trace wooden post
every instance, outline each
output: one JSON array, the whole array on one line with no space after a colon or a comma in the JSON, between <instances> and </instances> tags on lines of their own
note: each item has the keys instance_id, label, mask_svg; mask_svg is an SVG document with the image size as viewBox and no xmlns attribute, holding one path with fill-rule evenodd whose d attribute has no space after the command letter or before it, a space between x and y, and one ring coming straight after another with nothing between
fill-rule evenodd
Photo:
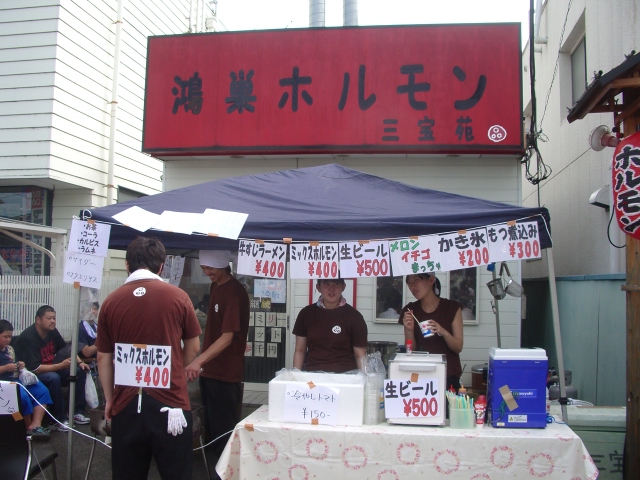
<instances>
[{"instance_id":1,"label":"wooden post","mask_svg":"<svg viewBox=\"0 0 640 480\"><path fill-rule=\"evenodd\" d=\"M626 235L626 285L622 287L626 292L626 350L627 364L626 381L627 389L626 412L627 416L626 422L625 456L624 479L640 479L640 240ZM631 135L640 129L640 111L624 120L624 137ZM640 98L640 94L630 95L625 93L623 103L629 104L637 98Z\"/></svg>"}]
</instances>

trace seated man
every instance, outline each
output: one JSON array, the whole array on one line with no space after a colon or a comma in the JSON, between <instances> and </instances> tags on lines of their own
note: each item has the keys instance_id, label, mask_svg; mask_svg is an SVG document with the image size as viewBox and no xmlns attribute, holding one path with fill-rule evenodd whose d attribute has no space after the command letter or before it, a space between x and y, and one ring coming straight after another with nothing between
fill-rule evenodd
<instances>
[{"instance_id":1,"label":"seated man","mask_svg":"<svg viewBox=\"0 0 640 480\"><path fill-rule=\"evenodd\" d=\"M67 344L56 328L56 312L51 306L43 305L37 310L34 324L24 330L17 338L15 348L18 359L24 362L27 369L36 374L40 380L48 389L53 402L51 412L61 425L56 426L61 431L67 430L69 424L67 418L62 387L69 385L70 367L71 362L69 357L57 363L53 363L57 353L67 348ZM83 415L86 406L85 395L85 384L86 376L85 371L90 368L78 358L77 378L75 393L75 410L74 421L79 424L88 424L90 419Z\"/></svg>"},{"instance_id":2,"label":"seated man","mask_svg":"<svg viewBox=\"0 0 640 480\"><path fill-rule=\"evenodd\" d=\"M91 312L88 319L80 322L78 333L78 352L83 358L87 359L96 358L97 354L97 347L95 346L95 342L97 334L97 326L96 321L98 316L99 306L100 306L98 302L93 302L92 305Z\"/></svg>"}]
</instances>

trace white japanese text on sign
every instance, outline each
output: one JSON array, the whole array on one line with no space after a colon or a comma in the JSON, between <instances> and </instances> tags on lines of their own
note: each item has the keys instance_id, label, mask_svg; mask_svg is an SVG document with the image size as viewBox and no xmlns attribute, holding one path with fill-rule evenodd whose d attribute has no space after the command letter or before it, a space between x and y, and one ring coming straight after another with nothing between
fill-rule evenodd
<instances>
[{"instance_id":1,"label":"white japanese text on sign","mask_svg":"<svg viewBox=\"0 0 640 480\"><path fill-rule=\"evenodd\" d=\"M290 245L290 274L292 279L310 279L339 278L339 270L338 243L321 243L312 245L309 243L298 243Z\"/></svg>"},{"instance_id":2,"label":"white japanese text on sign","mask_svg":"<svg viewBox=\"0 0 640 480\"><path fill-rule=\"evenodd\" d=\"M310 385L299 382L287 382L284 403L285 421L295 423L305 423L309 424L316 420L318 424L336 425L337 417L337 411L339 396L339 389L331 387L315 385L313 389L308 386Z\"/></svg>"},{"instance_id":3,"label":"white japanese text on sign","mask_svg":"<svg viewBox=\"0 0 640 480\"><path fill-rule=\"evenodd\" d=\"M285 278L287 245L272 243L257 243L252 241L242 240L239 242L238 259L238 273L257 277L282 279Z\"/></svg>"},{"instance_id":4,"label":"white japanese text on sign","mask_svg":"<svg viewBox=\"0 0 640 480\"><path fill-rule=\"evenodd\" d=\"M492 262L497 262L513 260L521 260L541 257L541 253L538 228L538 222L526 222L524 223L507 223L495 225L487 227L487 234L489 245L490 258Z\"/></svg>"},{"instance_id":5,"label":"white japanese text on sign","mask_svg":"<svg viewBox=\"0 0 640 480\"><path fill-rule=\"evenodd\" d=\"M439 404L438 398L440 385L437 377L431 378L425 377L416 382L406 379L393 379L385 380L384 394L385 412L386 418L402 418L433 417L438 415L440 410L443 406Z\"/></svg>"},{"instance_id":6,"label":"white japanese text on sign","mask_svg":"<svg viewBox=\"0 0 640 480\"><path fill-rule=\"evenodd\" d=\"M372 241L367 243L353 242L339 243L340 276L343 278L354 278L371 277L390 276L390 269L389 247L387 241Z\"/></svg>"},{"instance_id":7,"label":"white japanese text on sign","mask_svg":"<svg viewBox=\"0 0 640 480\"><path fill-rule=\"evenodd\" d=\"M115 370L114 383L118 385L151 388L170 388L171 378L171 346L143 345L116 343L114 355Z\"/></svg>"}]
</instances>

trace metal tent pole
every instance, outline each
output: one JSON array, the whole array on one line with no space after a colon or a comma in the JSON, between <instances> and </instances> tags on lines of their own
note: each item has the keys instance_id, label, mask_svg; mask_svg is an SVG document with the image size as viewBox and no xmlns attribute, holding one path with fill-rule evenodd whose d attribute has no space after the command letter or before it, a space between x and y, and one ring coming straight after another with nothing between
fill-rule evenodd
<instances>
[{"instance_id":1,"label":"metal tent pole","mask_svg":"<svg viewBox=\"0 0 640 480\"><path fill-rule=\"evenodd\" d=\"M554 335L559 372L560 394L559 402L561 406L563 422L567 423L567 404L563 354L561 338L557 292L554 263L553 259L552 248L546 248L549 276L549 286L551 295L552 313L553 317Z\"/></svg>"},{"instance_id":2,"label":"metal tent pole","mask_svg":"<svg viewBox=\"0 0 640 480\"><path fill-rule=\"evenodd\" d=\"M74 427L73 419L75 412L75 401L76 381L72 379L76 377L77 369L78 326L80 316L81 294L81 287L77 283L73 285L75 289L74 306L74 310L75 314L72 323L71 354L70 375L71 379L69 385L69 423L70 427ZM70 429L68 433L67 474L67 480L72 480L73 433Z\"/></svg>"}]
</instances>

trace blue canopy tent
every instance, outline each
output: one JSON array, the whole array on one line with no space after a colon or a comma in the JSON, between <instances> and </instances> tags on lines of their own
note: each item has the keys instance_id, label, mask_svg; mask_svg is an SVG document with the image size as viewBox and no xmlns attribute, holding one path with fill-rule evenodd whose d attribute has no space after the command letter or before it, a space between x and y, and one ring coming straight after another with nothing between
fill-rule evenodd
<instances>
[{"instance_id":1,"label":"blue canopy tent","mask_svg":"<svg viewBox=\"0 0 640 480\"><path fill-rule=\"evenodd\" d=\"M238 241L198 234L188 235L152 229L142 233L117 222L112 216L134 206L160 215L165 210L183 212L201 213L208 208L249 214L240 238L279 241L287 238L297 241L353 241L405 237L450 232L512 221L537 221L541 247L547 249L554 329L559 371L564 372L550 229L550 218L547 208L527 208L416 187L375 176L334 164L322 166L223 179L174 190L117 204L81 211L81 218L111 224L110 249L125 249L137 235L156 236L163 242L168 253L194 257L200 249L238 249ZM560 375L561 398L566 398L564 376ZM566 419L566 405L563 405L563 418Z\"/></svg>"},{"instance_id":2,"label":"blue canopy tent","mask_svg":"<svg viewBox=\"0 0 640 480\"><path fill-rule=\"evenodd\" d=\"M335 164L223 179L200 184L108 206L82 211L81 218L112 224L109 248L124 249L140 232L119 223L112 216L133 206L158 214L166 210L173 211L200 213L209 208L250 214L240 234L241 238L282 241L285 237L296 241L330 241L393 238L450 232L520 219L537 220L542 249L550 247L549 214L546 208L526 208L411 186L354 170ZM197 234L189 235L153 230L143 233L158 237L170 253L184 254L201 249L237 249L237 241Z\"/></svg>"}]
</instances>

